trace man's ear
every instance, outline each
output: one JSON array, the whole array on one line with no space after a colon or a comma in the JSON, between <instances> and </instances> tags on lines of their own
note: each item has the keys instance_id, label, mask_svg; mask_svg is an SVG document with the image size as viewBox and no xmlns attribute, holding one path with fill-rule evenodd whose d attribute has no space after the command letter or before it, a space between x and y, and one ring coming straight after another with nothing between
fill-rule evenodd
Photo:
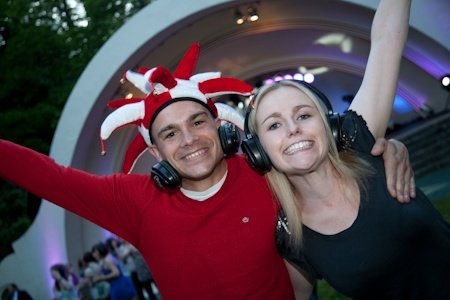
<instances>
[{"instance_id":1,"label":"man's ear","mask_svg":"<svg viewBox=\"0 0 450 300\"><path fill-rule=\"evenodd\" d=\"M157 147L153 144L149 147L149 151L158 161L162 161L163 160L161 155Z\"/></svg>"},{"instance_id":2,"label":"man's ear","mask_svg":"<svg viewBox=\"0 0 450 300\"><path fill-rule=\"evenodd\" d=\"M218 118L215 119L216 126L218 129L221 125L221 123L222 121Z\"/></svg>"}]
</instances>

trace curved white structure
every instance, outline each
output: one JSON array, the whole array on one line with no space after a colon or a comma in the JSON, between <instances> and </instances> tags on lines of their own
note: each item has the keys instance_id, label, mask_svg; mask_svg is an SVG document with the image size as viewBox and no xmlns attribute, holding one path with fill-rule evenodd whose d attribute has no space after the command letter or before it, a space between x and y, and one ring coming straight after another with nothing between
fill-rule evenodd
<instances>
[{"instance_id":1,"label":"curved white structure","mask_svg":"<svg viewBox=\"0 0 450 300\"><path fill-rule=\"evenodd\" d=\"M342 77L359 78L362 73L368 48L368 31L370 27L373 11L367 8L376 8L378 1L336 1L332 2L287 0L243 1L217 0L192 1L180 0L158 0L151 3L132 18L110 38L88 65L79 79L66 104L55 134L50 155L60 164L69 165L99 174L118 172L123 154L135 131L126 129L116 133L107 141L108 156L100 157L99 126L107 114L106 102L120 94L119 80L124 70L143 65L153 67L156 63L172 69L191 42L198 41L202 44L198 71L218 70L247 80L261 74L271 72L281 67L290 68L300 61L307 67L313 67L319 63L339 71ZM30 229L14 245L14 252L0 263L0 287L12 281L29 291L35 299L51 299L51 280L49 270L50 264L69 261L74 265L78 258L95 243L109 234L99 227L43 200L36 219ZM411 23L418 30L412 32L405 54L405 59L399 91L417 111L421 103L437 98L442 99L446 93L436 88L433 82L440 73L450 70L449 52L450 40L445 36L450 30L448 20L450 8L443 0L413 4ZM352 56L336 50L338 45L324 47L313 43L319 37L336 31L342 32L353 44L354 50ZM428 31L439 44L423 35L428 18L418 16L428 9L432 2L444 3L435 9L446 14L445 22ZM255 4L262 16L259 22L238 27L231 21L236 8L245 9L250 4ZM151 157L143 157L137 167L137 172L147 172L152 162ZM406 76L411 72L416 73L415 77ZM438 110L440 103L432 104Z\"/></svg>"}]
</instances>

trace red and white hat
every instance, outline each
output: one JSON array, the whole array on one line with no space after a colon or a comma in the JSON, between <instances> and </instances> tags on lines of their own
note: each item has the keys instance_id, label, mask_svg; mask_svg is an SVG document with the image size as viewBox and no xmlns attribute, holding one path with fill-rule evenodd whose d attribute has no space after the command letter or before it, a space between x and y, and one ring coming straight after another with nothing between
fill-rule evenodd
<instances>
[{"instance_id":1,"label":"red and white hat","mask_svg":"<svg viewBox=\"0 0 450 300\"><path fill-rule=\"evenodd\" d=\"M107 117L101 125L100 136L102 143L102 154L105 154L104 141L117 129L129 125L136 125L139 132L127 149L121 172L130 173L139 156L143 154L152 143L149 134L152 123L160 111L175 101L186 100L197 102L208 108L214 117L230 122L243 129L243 116L232 107L221 103L214 103L211 98L227 94L235 94L250 96L254 90L252 86L236 78L221 78L221 72L209 72L192 75L197 62L200 48L199 44L193 44L181 60L175 72L171 74L169 70L160 66L149 69L143 68L136 72L128 70L123 76L148 96L144 98L117 99L108 103L109 108L117 109Z\"/></svg>"}]
</instances>

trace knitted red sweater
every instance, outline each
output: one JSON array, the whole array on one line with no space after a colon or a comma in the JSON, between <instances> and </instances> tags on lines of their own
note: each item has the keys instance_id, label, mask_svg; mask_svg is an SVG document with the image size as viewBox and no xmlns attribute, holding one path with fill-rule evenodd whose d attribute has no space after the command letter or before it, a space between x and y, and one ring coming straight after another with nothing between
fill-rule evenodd
<instances>
[{"instance_id":1,"label":"knitted red sweater","mask_svg":"<svg viewBox=\"0 0 450 300\"><path fill-rule=\"evenodd\" d=\"M274 230L277 208L264 178L252 171L242 157L227 158L228 170L227 179L219 192L206 201L198 202L185 197L180 191L170 193L159 190L148 175L128 175L118 174L107 176L93 175L76 169L60 166L46 156L6 141L0 141L0 177L12 182L39 196L79 215L120 236L136 246L145 257L164 300L195 299L246 299L294 299L293 293L287 271L275 245Z\"/></svg>"}]
</instances>

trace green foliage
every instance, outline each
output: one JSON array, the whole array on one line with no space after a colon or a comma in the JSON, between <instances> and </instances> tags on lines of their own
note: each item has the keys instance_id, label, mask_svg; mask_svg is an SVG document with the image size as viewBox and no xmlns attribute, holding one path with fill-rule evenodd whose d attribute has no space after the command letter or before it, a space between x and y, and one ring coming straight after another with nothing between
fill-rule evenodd
<instances>
[{"instance_id":1,"label":"green foliage","mask_svg":"<svg viewBox=\"0 0 450 300\"><path fill-rule=\"evenodd\" d=\"M32 223L28 215L27 198L27 193L4 182L0 182L0 186L2 191L0 195L0 239L2 242L0 248L0 257L3 257L11 252L11 242L17 239L28 227ZM3 243L3 241L7 241L7 243Z\"/></svg>"},{"instance_id":2,"label":"green foliage","mask_svg":"<svg viewBox=\"0 0 450 300\"><path fill-rule=\"evenodd\" d=\"M434 200L433 203L437 210L441 212L445 219L450 222L450 195L447 195L447 196L437 200Z\"/></svg>"},{"instance_id":3,"label":"green foliage","mask_svg":"<svg viewBox=\"0 0 450 300\"><path fill-rule=\"evenodd\" d=\"M322 280L321 279L318 283L317 289L318 293L318 299L323 300L346 300L351 299L335 291L326 281Z\"/></svg>"},{"instance_id":4,"label":"green foliage","mask_svg":"<svg viewBox=\"0 0 450 300\"><path fill-rule=\"evenodd\" d=\"M63 107L75 83L87 64L108 38L128 19L152 0L125 0L121 1L93 0L78 1L78 6L70 7L67 0L1 0L0 5L0 71L0 121L0 138L11 140L44 153L48 153L52 138ZM35 214L39 200L14 186L0 181L0 260L12 251L10 244L26 230ZM84 5L87 14L80 14L79 10Z\"/></svg>"}]
</instances>

